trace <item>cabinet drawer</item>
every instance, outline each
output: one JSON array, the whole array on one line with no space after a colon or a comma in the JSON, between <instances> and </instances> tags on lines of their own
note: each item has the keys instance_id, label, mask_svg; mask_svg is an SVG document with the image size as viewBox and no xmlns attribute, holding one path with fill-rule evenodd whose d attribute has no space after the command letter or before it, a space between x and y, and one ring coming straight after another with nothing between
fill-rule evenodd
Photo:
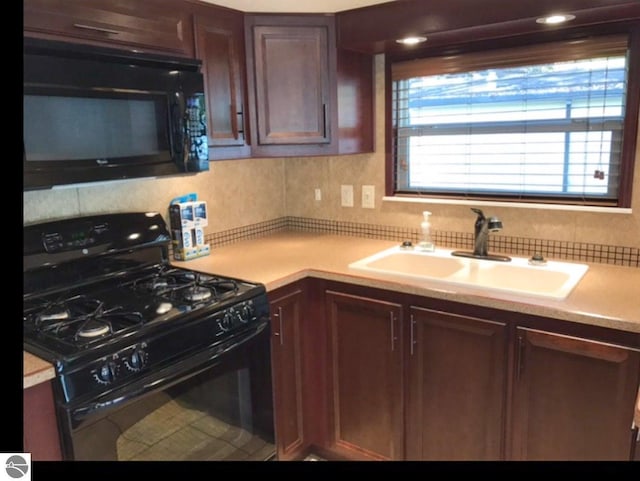
<instances>
[{"instance_id":1,"label":"cabinet drawer","mask_svg":"<svg viewBox=\"0 0 640 481\"><path fill-rule=\"evenodd\" d=\"M137 0L133 2L118 0L26 0L24 4L24 32L28 34L63 37L67 40L87 41L115 46L142 47L149 50L189 56L193 56L193 29L190 15L187 11L181 12L177 3L154 0Z\"/></svg>"}]
</instances>

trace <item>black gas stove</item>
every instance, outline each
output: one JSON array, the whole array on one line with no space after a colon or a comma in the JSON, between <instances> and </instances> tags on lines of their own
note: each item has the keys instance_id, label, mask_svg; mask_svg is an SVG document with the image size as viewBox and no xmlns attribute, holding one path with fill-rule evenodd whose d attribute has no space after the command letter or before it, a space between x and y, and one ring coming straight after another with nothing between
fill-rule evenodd
<instances>
[{"instance_id":1,"label":"black gas stove","mask_svg":"<svg viewBox=\"0 0 640 481\"><path fill-rule=\"evenodd\" d=\"M173 266L168 262L169 233L162 217L156 213L123 213L66 219L24 227L24 349L54 364L61 402L68 404L85 402L126 387L188 359L199 356L212 358L251 335L268 321L269 312L264 286L258 283L210 274Z\"/></svg>"}]
</instances>

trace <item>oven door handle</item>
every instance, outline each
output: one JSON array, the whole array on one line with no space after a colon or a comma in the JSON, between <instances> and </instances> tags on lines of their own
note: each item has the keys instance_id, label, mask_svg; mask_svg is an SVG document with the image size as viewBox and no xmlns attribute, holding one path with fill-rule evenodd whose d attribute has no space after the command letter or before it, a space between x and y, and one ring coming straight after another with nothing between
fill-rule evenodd
<instances>
[{"instance_id":1,"label":"oven door handle","mask_svg":"<svg viewBox=\"0 0 640 481\"><path fill-rule=\"evenodd\" d=\"M104 410L111 409L124 404L130 400L146 394L163 390L211 368L222 362L221 357L249 342L265 331L269 324L269 320L263 320L254 327L254 331L246 332L208 350L188 357L161 369L151 376L146 377L140 381L111 392L90 403L83 403L76 407L66 406L72 418L78 421Z\"/></svg>"}]
</instances>

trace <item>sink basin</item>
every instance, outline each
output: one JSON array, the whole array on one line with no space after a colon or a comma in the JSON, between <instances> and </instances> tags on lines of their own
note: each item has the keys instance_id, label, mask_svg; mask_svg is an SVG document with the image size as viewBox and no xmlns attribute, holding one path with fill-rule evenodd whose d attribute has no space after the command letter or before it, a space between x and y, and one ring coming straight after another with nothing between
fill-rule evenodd
<instances>
[{"instance_id":1,"label":"sink basin","mask_svg":"<svg viewBox=\"0 0 640 481\"><path fill-rule=\"evenodd\" d=\"M425 252L410 248L398 247L390 248L350 264L349 268L366 272L417 280L421 280L468 287L485 290L502 292L561 300L566 298L588 270L588 265L569 262L548 261L545 265L531 265L527 258L515 257L508 263L489 260L458 257L451 256L452 250L438 249L434 252Z\"/></svg>"}]
</instances>

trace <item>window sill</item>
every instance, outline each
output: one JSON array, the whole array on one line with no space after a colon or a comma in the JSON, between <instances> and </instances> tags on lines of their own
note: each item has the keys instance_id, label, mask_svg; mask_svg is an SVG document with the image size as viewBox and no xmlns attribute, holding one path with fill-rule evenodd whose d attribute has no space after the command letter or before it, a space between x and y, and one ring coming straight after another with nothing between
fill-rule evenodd
<instances>
[{"instance_id":1,"label":"window sill","mask_svg":"<svg viewBox=\"0 0 640 481\"><path fill-rule=\"evenodd\" d=\"M459 205L483 206L534 209L589 212L621 214L632 214L632 208L606 207L569 205L553 204L530 203L470 200L411 197L391 196L385 196L381 199L386 202L398 202L424 204Z\"/></svg>"}]
</instances>

